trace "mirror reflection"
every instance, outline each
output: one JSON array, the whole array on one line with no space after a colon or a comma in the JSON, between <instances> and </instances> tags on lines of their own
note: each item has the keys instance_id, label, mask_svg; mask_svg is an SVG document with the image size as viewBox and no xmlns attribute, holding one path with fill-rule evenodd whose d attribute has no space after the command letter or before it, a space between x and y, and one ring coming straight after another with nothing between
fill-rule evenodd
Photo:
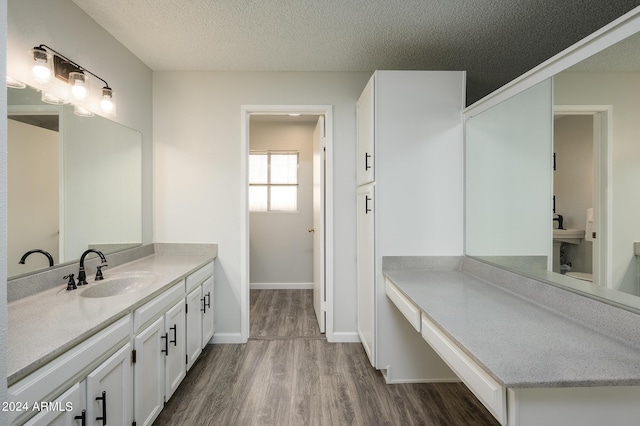
<instances>
[{"instance_id":1,"label":"mirror reflection","mask_svg":"<svg viewBox=\"0 0 640 426\"><path fill-rule=\"evenodd\" d=\"M87 248L97 248L106 254L141 244L141 134L100 116L82 117L74 114L72 105L51 105L41 102L41 94L33 88L27 87L23 89L7 88L8 110L7 134L8 176L8 230L7 269L10 278L46 268L50 265L77 261Z\"/></svg>"},{"instance_id":2,"label":"mirror reflection","mask_svg":"<svg viewBox=\"0 0 640 426\"><path fill-rule=\"evenodd\" d=\"M640 180L639 106L635 95L640 87L640 34L636 34L545 81L466 121L466 254L496 264L636 308L640 306L640 223L637 219L640 208L637 185Z\"/></svg>"}]
</instances>

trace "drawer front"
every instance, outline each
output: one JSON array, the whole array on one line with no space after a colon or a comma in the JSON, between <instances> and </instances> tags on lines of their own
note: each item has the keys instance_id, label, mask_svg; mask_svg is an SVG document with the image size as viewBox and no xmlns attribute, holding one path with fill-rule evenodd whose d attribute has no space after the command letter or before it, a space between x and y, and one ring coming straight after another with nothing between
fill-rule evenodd
<instances>
[{"instance_id":1,"label":"drawer front","mask_svg":"<svg viewBox=\"0 0 640 426\"><path fill-rule=\"evenodd\" d=\"M506 389L502 386L490 376L474 361L436 327L427 317L423 315L421 320L422 324L422 336L432 347L502 425L506 425L507 420L506 411Z\"/></svg>"},{"instance_id":2,"label":"drawer front","mask_svg":"<svg viewBox=\"0 0 640 426\"><path fill-rule=\"evenodd\" d=\"M385 279L385 291L387 295L415 329L420 333L421 327L421 312L407 297L402 294L390 280Z\"/></svg>"},{"instance_id":3,"label":"drawer front","mask_svg":"<svg viewBox=\"0 0 640 426\"><path fill-rule=\"evenodd\" d=\"M209 263L193 273L186 278L186 292L189 293L198 286L202 284L207 278L213 275L214 271L214 262Z\"/></svg>"},{"instance_id":4,"label":"drawer front","mask_svg":"<svg viewBox=\"0 0 640 426\"><path fill-rule=\"evenodd\" d=\"M178 300L184 297L184 282L182 281L144 305L134 311L133 320L134 320L133 329L134 333L136 333L152 320L164 313Z\"/></svg>"}]
</instances>

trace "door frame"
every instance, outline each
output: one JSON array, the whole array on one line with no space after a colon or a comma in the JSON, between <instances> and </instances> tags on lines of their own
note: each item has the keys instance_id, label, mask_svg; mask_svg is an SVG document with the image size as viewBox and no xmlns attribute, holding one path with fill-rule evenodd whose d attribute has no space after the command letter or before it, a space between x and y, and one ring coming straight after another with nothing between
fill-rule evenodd
<instances>
[{"instance_id":1,"label":"door frame","mask_svg":"<svg viewBox=\"0 0 640 426\"><path fill-rule=\"evenodd\" d=\"M240 237L240 274L241 282L240 293L241 319L241 342L247 342L250 334L250 260L249 240L250 236L249 228L248 191L248 165L250 141L249 125L251 115L279 115L300 113L304 114L321 115L325 116L325 149L326 153L325 174L325 202L324 221L325 243L324 266L326 309L325 308L326 337L328 341L333 341L333 235L334 231L333 216L333 134L332 105L241 105L241 155L240 220L241 224Z\"/></svg>"},{"instance_id":2,"label":"door frame","mask_svg":"<svg viewBox=\"0 0 640 426\"><path fill-rule=\"evenodd\" d=\"M599 210L594 227L599 236L604 234L605 238L596 238L593 249L594 263L594 283L604 287L611 287L613 283L612 258L613 239L612 232L612 191L612 170L613 122L611 105L554 105L553 114L574 115L588 115L593 117L593 147L594 169L594 206Z\"/></svg>"}]
</instances>

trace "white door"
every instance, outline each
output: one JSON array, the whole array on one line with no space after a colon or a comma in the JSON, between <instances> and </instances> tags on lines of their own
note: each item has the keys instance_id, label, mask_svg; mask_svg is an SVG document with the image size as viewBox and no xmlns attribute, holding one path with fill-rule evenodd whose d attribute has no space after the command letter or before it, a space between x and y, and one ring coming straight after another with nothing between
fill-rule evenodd
<instances>
[{"instance_id":1,"label":"white door","mask_svg":"<svg viewBox=\"0 0 640 426\"><path fill-rule=\"evenodd\" d=\"M375 263L375 244L374 239L375 235L374 208L374 184L368 184L358 188L357 193L357 298L357 329L360 339L372 365L375 366Z\"/></svg>"},{"instance_id":2,"label":"white door","mask_svg":"<svg viewBox=\"0 0 640 426\"><path fill-rule=\"evenodd\" d=\"M201 344L203 348L209 343L214 334L214 314L213 307L214 277L210 276L202 285L202 296L204 299L204 307L202 327L202 339Z\"/></svg>"},{"instance_id":3,"label":"white door","mask_svg":"<svg viewBox=\"0 0 640 426\"><path fill-rule=\"evenodd\" d=\"M325 127L324 116L320 116L313 134L313 230L313 276L314 287L313 298L314 308L321 333L325 333L325 324L326 320L325 307L325 281L324 266L325 248L324 219L325 167Z\"/></svg>"},{"instance_id":4,"label":"white door","mask_svg":"<svg viewBox=\"0 0 640 426\"><path fill-rule=\"evenodd\" d=\"M205 301L202 295L202 286L199 286L186 296L186 301L187 307L186 320L187 336L186 334L187 368L188 372L202 351L203 346L202 341L202 317L205 307Z\"/></svg>"},{"instance_id":5,"label":"white door","mask_svg":"<svg viewBox=\"0 0 640 426\"><path fill-rule=\"evenodd\" d=\"M84 415L86 421L86 413L84 409L85 404L82 395L85 391L85 383L75 383L71 388L53 402L62 410L42 411L24 425L27 426L78 426L82 424L87 424L81 421ZM66 411L68 409L71 411Z\"/></svg>"},{"instance_id":6,"label":"white door","mask_svg":"<svg viewBox=\"0 0 640 426\"><path fill-rule=\"evenodd\" d=\"M135 336L134 345L136 352L136 362L134 368L134 375L135 387L134 392L135 416L137 424L147 426L151 425L164 406L164 385L165 357L163 352L165 345L164 317L160 317L144 330Z\"/></svg>"},{"instance_id":7,"label":"white door","mask_svg":"<svg viewBox=\"0 0 640 426\"><path fill-rule=\"evenodd\" d=\"M130 425L133 417L132 392L133 384L131 370L131 345L128 343L87 376L86 382L87 386L87 425L103 426L108 425Z\"/></svg>"},{"instance_id":8,"label":"white door","mask_svg":"<svg viewBox=\"0 0 640 426\"><path fill-rule=\"evenodd\" d=\"M167 351L165 359L165 384L164 401L168 401L180 384L186 375L186 332L186 323L185 305L184 300L181 300L165 314L165 327Z\"/></svg>"}]
</instances>

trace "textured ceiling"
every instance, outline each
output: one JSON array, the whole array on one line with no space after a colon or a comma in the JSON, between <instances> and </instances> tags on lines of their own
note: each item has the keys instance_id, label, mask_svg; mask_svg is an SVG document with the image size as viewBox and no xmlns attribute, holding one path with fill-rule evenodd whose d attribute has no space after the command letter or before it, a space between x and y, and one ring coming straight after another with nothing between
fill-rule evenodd
<instances>
[{"instance_id":1,"label":"textured ceiling","mask_svg":"<svg viewBox=\"0 0 640 426\"><path fill-rule=\"evenodd\" d=\"M640 4L639 0L310 0L72 0L153 70L284 71L372 71L378 69L409 69L464 70L468 72L468 104L487 94Z\"/></svg>"}]
</instances>

